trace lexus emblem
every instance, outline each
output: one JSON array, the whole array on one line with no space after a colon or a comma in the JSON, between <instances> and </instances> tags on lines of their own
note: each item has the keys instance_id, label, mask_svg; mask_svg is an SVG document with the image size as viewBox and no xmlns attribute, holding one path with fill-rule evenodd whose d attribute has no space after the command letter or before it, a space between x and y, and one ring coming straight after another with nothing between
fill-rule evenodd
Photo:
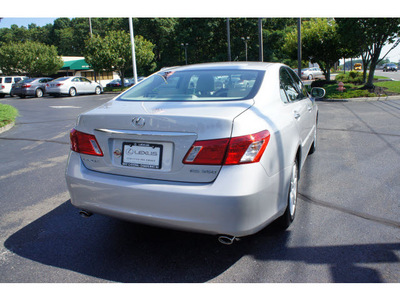
<instances>
[{"instance_id":1,"label":"lexus emblem","mask_svg":"<svg viewBox=\"0 0 400 300\"><path fill-rule=\"evenodd\" d=\"M141 117L135 117L132 121L133 126L139 128L140 128L144 127L145 123L145 119Z\"/></svg>"}]
</instances>

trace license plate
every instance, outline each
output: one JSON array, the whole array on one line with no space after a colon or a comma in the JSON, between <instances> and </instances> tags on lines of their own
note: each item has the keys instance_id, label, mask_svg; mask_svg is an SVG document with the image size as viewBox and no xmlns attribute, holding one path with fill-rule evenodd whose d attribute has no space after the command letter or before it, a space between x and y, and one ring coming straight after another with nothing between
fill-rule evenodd
<instances>
[{"instance_id":1,"label":"license plate","mask_svg":"<svg viewBox=\"0 0 400 300\"><path fill-rule=\"evenodd\" d=\"M146 168L155 169L160 169L162 160L162 145L143 143L123 143L122 165L126 166Z\"/></svg>"}]
</instances>

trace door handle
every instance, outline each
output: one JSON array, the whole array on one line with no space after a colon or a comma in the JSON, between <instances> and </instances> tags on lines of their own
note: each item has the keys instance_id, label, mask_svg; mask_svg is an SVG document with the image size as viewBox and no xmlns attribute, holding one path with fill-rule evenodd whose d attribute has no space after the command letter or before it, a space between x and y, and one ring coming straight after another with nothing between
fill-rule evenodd
<instances>
[{"instance_id":1,"label":"door handle","mask_svg":"<svg viewBox=\"0 0 400 300\"><path fill-rule=\"evenodd\" d=\"M311 112L313 108L312 106L308 106L307 108L309 112L310 111Z\"/></svg>"},{"instance_id":2,"label":"door handle","mask_svg":"<svg viewBox=\"0 0 400 300\"><path fill-rule=\"evenodd\" d=\"M301 116L299 112L295 111L294 112L294 116L296 120L300 118Z\"/></svg>"}]
</instances>

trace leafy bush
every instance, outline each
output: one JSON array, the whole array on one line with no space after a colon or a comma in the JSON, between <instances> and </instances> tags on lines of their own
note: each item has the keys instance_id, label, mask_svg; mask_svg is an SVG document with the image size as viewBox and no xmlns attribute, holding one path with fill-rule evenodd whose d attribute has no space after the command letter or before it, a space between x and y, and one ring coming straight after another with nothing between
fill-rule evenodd
<instances>
[{"instance_id":1,"label":"leafy bush","mask_svg":"<svg viewBox=\"0 0 400 300\"><path fill-rule=\"evenodd\" d=\"M345 74L338 74L336 77L336 81L345 83L362 84L363 82L363 74L360 72L354 71L350 71Z\"/></svg>"},{"instance_id":2,"label":"leafy bush","mask_svg":"<svg viewBox=\"0 0 400 300\"><path fill-rule=\"evenodd\" d=\"M2 127L10 123L14 122L16 117L18 116L18 112L17 109L9 105L4 104L0 104L0 127Z\"/></svg>"},{"instance_id":3,"label":"leafy bush","mask_svg":"<svg viewBox=\"0 0 400 300\"><path fill-rule=\"evenodd\" d=\"M374 97L378 96L374 93L371 93L367 90L363 89L359 89L356 85L350 84L346 84L344 85L345 89L345 91L341 92L337 90L338 86L338 84L331 84L333 85L328 85L324 86L325 90L326 90L326 94L325 98L330 99L344 99L355 98Z\"/></svg>"}]
</instances>

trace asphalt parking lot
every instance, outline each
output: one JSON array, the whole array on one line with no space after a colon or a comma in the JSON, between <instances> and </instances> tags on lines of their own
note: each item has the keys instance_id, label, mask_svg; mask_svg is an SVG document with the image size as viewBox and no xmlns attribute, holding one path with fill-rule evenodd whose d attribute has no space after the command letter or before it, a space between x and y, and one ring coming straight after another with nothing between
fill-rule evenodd
<instances>
[{"instance_id":1,"label":"asphalt parking lot","mask_svg":"<svg viewBox=\"0 0 400 300\"><path fill-rule=\"evenodd\" d=\"M216 237L143 226L98 215L83 220L78 214L78 210L71 205L64 178L64 172L69 151L69 130L74 126L77 115L111 99L114 95L104 94L97 96L26 98L3 98L0 102L17 107L20 113L13 128L0 134L0 281L4 283L21 282L69 282L198 283L202 282L231 283L357 282L400 282L400 100L319 102L318 149L308 158L302 173L299 188L300 202L295 222L286 232L278 232L271 226L230 246L219 244Z\"/></svg>"}]
</instances>

